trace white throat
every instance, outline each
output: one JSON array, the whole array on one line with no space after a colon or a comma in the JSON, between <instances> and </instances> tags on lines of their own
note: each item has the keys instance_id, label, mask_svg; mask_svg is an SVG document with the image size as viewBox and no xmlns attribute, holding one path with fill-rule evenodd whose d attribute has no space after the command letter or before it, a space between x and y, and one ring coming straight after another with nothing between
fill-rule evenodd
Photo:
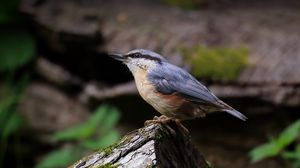
<instances>
[{"instance_id":1,"label":"white throat","mask_svg":"<svg viewBox=\"0 0 300 168\"><path fill-rule=\"evenodd\" d=\"M147 71L151 69L156 66L156 62L155 61L141 58L142 59L133 59L131 60L127 63L126 64L130 71L134 74L139 70L142 69L146 71Z\"/></svg>"}]
</instances>

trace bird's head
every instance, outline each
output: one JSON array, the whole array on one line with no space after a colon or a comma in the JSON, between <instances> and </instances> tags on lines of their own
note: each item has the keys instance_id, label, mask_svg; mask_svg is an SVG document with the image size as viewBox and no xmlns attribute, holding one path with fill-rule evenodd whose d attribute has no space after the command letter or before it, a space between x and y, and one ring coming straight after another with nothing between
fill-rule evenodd
<instances>
[{"instance_id":1,"label":"bird's head","mask_svg":"<svg viewBox=\"0 0 300 168\"><path fill-rule=\"evenodd\" d=\"M133 74L134 73L139 69L143 69L147 71L148 70L152 68L161 63L167 61L162 56L155 52L143 49L136 49L129 52L125 54L109 54L111 57L122 62L127 65L127 66Z\"/></svg>"}]
</instances>

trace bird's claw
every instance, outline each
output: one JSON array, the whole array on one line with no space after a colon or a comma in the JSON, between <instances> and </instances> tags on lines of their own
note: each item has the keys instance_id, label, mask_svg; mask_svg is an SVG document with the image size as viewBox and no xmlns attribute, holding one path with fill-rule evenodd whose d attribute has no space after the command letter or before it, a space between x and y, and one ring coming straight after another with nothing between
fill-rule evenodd
<instances>
[{"instance_id":1,"label":"bird's claw","mask_svg":"<svg viewBox=\"0 0 300 168\"><path fill-rule=\"evenodd\" d=\"M167 124L171 122L175 122L178 127L184 132L189 133L189 130L182 125L180 121L181 120L175 119L173 119L168 117L164 115L159 116L161 117L154 116L153 120L149 120L145 121L145 125L156 124Z\"/></svg>"},{"instance_id":2,"label":"bird's claw","mask_svg":"<svg viewBox=\"0 0 300 168\"><path fill-rule=\"evenodd\" d=\"M154 124L166 124L174 120L171 118L169 118L163 115L159 116L161 117L153 116L155 117L151 120L149 120L145 121L145 125Z\"/></svg>"}]
</instances>

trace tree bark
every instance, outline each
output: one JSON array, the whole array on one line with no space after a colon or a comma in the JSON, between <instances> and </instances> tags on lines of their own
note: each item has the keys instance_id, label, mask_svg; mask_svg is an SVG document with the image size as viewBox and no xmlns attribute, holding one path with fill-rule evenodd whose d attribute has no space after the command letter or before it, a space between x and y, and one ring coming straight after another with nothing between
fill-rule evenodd
<instances>
[{"instance_id":1,"label":"tree bark","mask_svg":"<svg viewBox=\"0 0 300 168\"><path fill-rule=\"evenodd\" d=\"M80 160L71 166L69 167L76 168L112 167L149 168L147 167L176 168L209 168L209 166L198 150L192 143L189 134L184 126L174 121L171 121L167 123L152 123L145 126L126 135L117 143L113 145Z\"/></svg>"}]
</instances>

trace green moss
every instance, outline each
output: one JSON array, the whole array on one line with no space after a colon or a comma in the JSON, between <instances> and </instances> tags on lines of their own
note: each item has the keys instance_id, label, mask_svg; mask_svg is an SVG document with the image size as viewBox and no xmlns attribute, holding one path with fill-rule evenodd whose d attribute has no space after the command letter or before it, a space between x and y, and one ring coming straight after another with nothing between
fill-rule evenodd
<instances>
[{"instance_id":1,"label":"green moss","mask_svg":"<svg viewBox=\"0 0 300 168\"><path fill-rule=\"evenodd\" d=\"M209 161L206 161L206 162L208 166L208 168L213 168L213 167Z\"/></svg>"},{"instance_id":2,"label":"green moss","mask_svg":"<svg viewBox=\"0 0 300 168\"><path fill-rule=\"evenodd\" d=\"M114 148L114 146L110 146L104 149L103 148L103 152L106 154L104 155L108 155L112 154L112 152Z\"/></svg>"},{"instance_id":3,"label":"green moss","mask_svg":"<svg viewBox=\"0 0 300 168\"><path fill-rule=\"evenodd\" d=\"M196 9L207 2L207 0L164 0L162 1L166 3L166 4L178 7L185 9Z\"/></svg>"},{"instance_id":4,"label":"green moss","mask_svg":"<svg viewBox=\"0 0 300 168\"><path fill-rule=\"evenodd\" d=\"M131 137L133 136L127 135L123 138L122 139L120 145L127 144L129 142L131 142L129 141L133 138Z\"/></svg>"},{"instance_id":5,"label":"green moss","mask_svg":"<svg viewBox=\"0 0 300 168\"><path fill-rule=\"evenodd\" d=\"M157 166L151 165L147 165L146 168L155 168Z\"/></svg>"},{"instance_id":6,"label":"green moss","mask_svg":"<svg viewBox=\"0 0 300 168\"><path fill-rule=\"evenodd\" d=\"M96 167L99 168L116 168L119 166L115 165L111 164L112 163L107 163L107 164Z\"/></svg>"},{"instance_id":7,"label":"green moss","mask_svg":"<svg viewBox=\"0 0 300 168\"><path fill-rule=\"evenodd\" d=\"M245 47L232 48L218 47L211 48L200 46L198 46L191 49L192 50L183 49L182 52L187 63L189 63L192 69L192 72L195 76L209 78L214 80L231 81L235 80L243 69L247 66L248 63L249 49Z\"/></svg>"},{"instance_id":8,"label":"green moss","mask_svg":"<svg viewBox=\"0 0 300 168\"><path fill-rule=\"evenodd\" d=\"M157 131L155 134L155 139L159 141L160 140L164 137L163 136L161 132L162 131Z\"/></svg>"},{"instance_id":9,"label":"green moss","mask_svg":"<svg viewBox=\"0 0 300 168\"><path fill-rule=\"evenodd\" d=\"M98 153L104 152L106 156L112 154L113 150L119 146L123 144L125 144L129 142L129 141L133 138L129 136L125 136L125 137L121 139L118 143L115 143L105 148L98 151Z\"/></svg>"},{"instance_id":10,"label":"green moss","mask_svg":"<svg viewBox=\"0 0 300 168\"><path fill-rule=\"evenodd\" d=\"M120 144L116 143L114 144L113 144L103 149L101 149L96 153L99 153L104 152L104 153L106 156L112 154L114 148L115 148Z\"/></svg>"}]
</instances>

